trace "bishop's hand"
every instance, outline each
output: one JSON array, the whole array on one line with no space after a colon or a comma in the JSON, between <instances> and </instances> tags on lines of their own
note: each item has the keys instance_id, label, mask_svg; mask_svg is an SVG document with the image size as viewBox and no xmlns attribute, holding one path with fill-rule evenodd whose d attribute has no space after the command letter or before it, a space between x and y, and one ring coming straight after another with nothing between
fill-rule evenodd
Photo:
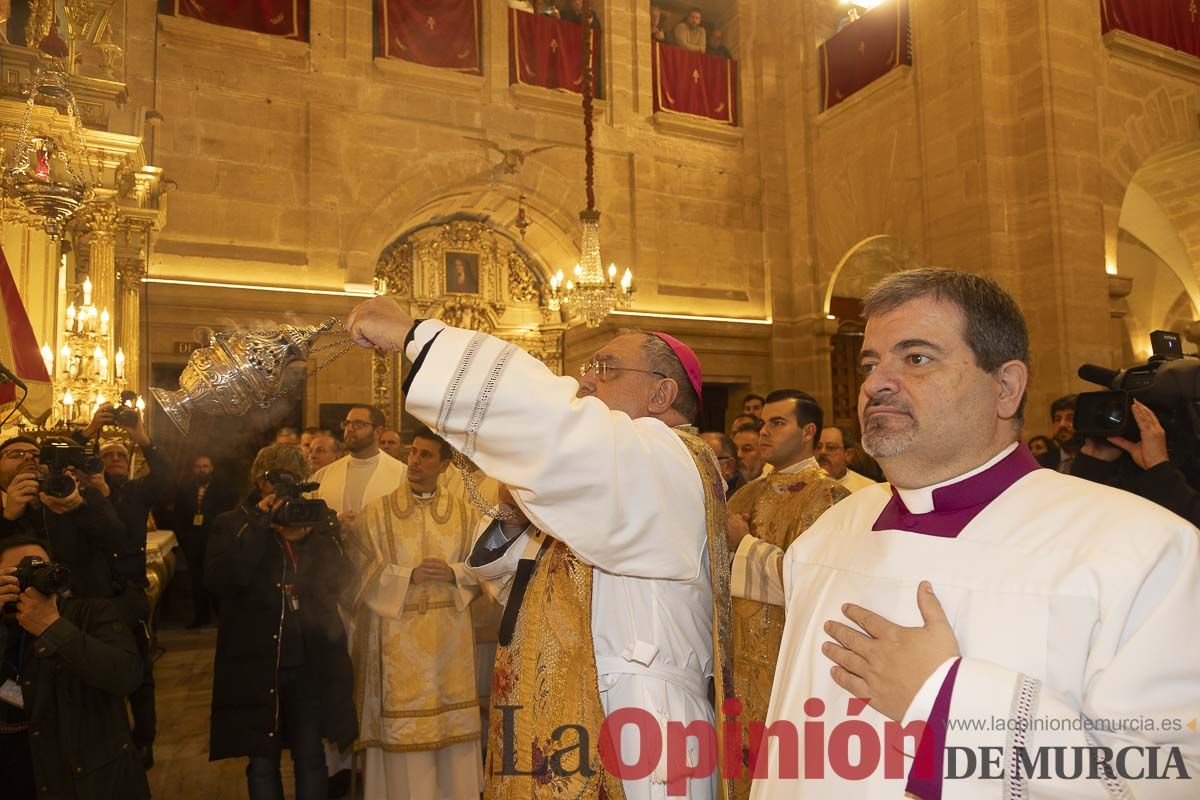
<instances>
[{"instance_id":1,"label":"bishop's hand","mask_svg":"<svg viewBox=\"0 0 1200 800\"><path fill-rule=\"evenodd\" d=\"M367 348L378 348L392 352L400 352L414 321L408 312L395 298L388 296L379 296L361 303L352 310L344 325L345 329L354 343Z\"/></svg>"},{"instance_id":2,"label":"bishop's hand","mask_svg":"<svg viewBox=\"0 0 1200 800\"><path fill-rule=\"evenodd\" d=\"M873 612L853 604L845 604L842 608L844 615L860 627L861 631L832 620L826 622L823 630L838 643L828 642L822 645L822 653L836 665L830 670L834 681L856 697L866 699L873 708L893 720L899 722L926 681L944 661L961 655L955 634L928 581L922 581L917 592L917 602L925 625L911 628L900 626Z\"/></svg>"}]
</instances>

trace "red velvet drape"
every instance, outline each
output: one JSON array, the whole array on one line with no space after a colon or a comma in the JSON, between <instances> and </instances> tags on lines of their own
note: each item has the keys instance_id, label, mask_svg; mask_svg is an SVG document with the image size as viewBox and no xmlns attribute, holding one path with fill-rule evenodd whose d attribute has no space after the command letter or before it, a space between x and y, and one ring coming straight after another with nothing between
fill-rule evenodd
<instances>
[{"instance_id":1,"label":"red velvet drape","mask_svg":"<svg viewBox=\"0 0 1200 800\"><path fill-rule=\"evenodd\" d=\"M709 55L684 48L655 42L652 47L652 67L654 75L654 107L656 111L669 111L705 117L736 126L737 61Z\"/></svg>"},{"instance_id":2,"label":"red velvet drape","mask_svg":"<svg viewBox=\"0 0 1200 800\"><path fill-rule=\"evenodd\" d=\"M0 361L26 383L32 398L39 393L46 396L40 397L36 413L40 413L49 403L49 376L25 308L4 253L0 249ZM5 411L0 418L6 415L8 406L20 396L20 392L14 384L0 379L0 409Z\"/></svg>"},{"instance_id":3,"label":"red velvet drape","mask_svg":"<svg viewBox=\"0 0 1200 800\"><path fill-rule=\"evenodd\" d=\"M303 40L308 40L308 0L174 0L175 15L192 17L214 24Z\"/></svg>"},{"instance_id":4,"label":"red velvet drape","mask_svg":"<svg viewBox=\"0 0 1200 800\"><path fill-rule=\"evenodd\" d=\"M388 56L399 58L430 66L479 72L480 13L478 0L377 0L377 25L380 37L380 52Z\"/></svg>"},{"instance_id":5,"label":"red velvet drape","mask_svg":"<svg viewBox=\"0 0 1200 800\"><path fill-rule=\"evenodd\" d=\"M1200 58L1200 3L1193 0L1101 0L1102 31L1106 33L1111 30L1118 29Z\"/></svg>"},{"instance_id":6,"label":"red velvet drape","mask_svg":"<svg viewBox=\"0 0 1200 800\"><path fill-rule=\"evenodd\" d=\"M552 89L562 89L577 93L582 93L583 67L583 26L541 14L533 14L509 8L510 55L509 59L510 83L530 84ZM593 75L599 76L601 59L601 31L592 29Z\"/></svg>"},{"instance_id":7,"label":"red velvet drape","mask_svg":"<svg viewBox=\"0 0 1200 800\"><path fill-rule=\"evenodd\" d=\"M850 24L821 44L819 49L820 81L822 96L821 110L832 107L900 65L912 63L910 41L910 21L908 0L889 0L863 14L859 20Z\"/></svg>"}]
</instances>

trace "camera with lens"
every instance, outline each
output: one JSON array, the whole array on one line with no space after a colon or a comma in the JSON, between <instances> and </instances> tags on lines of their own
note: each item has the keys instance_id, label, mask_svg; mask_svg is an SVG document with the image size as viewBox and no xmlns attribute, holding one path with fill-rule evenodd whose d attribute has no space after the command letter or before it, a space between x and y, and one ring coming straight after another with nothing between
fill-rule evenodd
<instances>
[{"instance_id":1,"label":"camera with lens","mask_svg":"<svg viewBox=\"0 0 1200 800\"><path fill-rule=\"evenodd\" d=\"M46 596L62 593L68 589L71 578L70 568L65 565L46 561L38 556L26 556L19 562L14 574L18 581L19 591L23 592L31 587ZM6 612L16 611L13 603L3 607Z\"/></svg>"},{"instance_id":2,"label":"camera with lens","mask_svg":"<svg viewBox=\"0 0 1200 800\"><path fill-rule=\"evenodd\" d=\"M126 390L122 392L120 396L120 402L113 407L114 420L116 424L125 427L133 427L137 425L139 418L136 406L138 395L134 392Z\"/></svg>"},{"instance_id":3,"label":"camera with lens","mask_svg":"<svg viewBox=\"0 0 1200 800\"><path fill-rule=\"evenodd\" d=\"M302 498L301 494L319 489L319 483L299 482L292 473L280 470L270 470L263 477L271 485L276 498L284 501L282 505L273 511L270 522L286 527L310 527L319 528L326 524L330 515L336 516L323 500Z\"/></svg>"},{"instance_id":4,"label":"camera with lens","mask_svg":"<svg viewBox=\"0 0 1200 800\"><path fill-rule=\"evenodd\" d=\"M103 471L103 464L89 449L62 441L50 441L43 444L39 451L39 463L47 468L47 473L39 481L41 491L52 497L63 498L71 495L76 489L75 480L65 472L70 468L75 468L86 474L93 475Z\"/></svg>"},{"instance_id":5,"label":"camera with lens","mask_svg":"<svg viewBox=\"0 0 1200 800\"><path fill-rule=\"evenodd\" d=\"M1140 442L1140 432L1132 413L1132 402L1136 399L1151 409L1164 429L1171 461L1191 479L1200 472L1200 359L1184 356L1180 334L1160 330L1150 333L1152 354L1147 363L1116 371L1090 364L1080 366L1078 374L1081 379L1106 387L1107 391L1082 393L1077 396L1074 415L1074 429L1082 436L1103 440L1115 436Z\"/></svg>"}]
</instances>

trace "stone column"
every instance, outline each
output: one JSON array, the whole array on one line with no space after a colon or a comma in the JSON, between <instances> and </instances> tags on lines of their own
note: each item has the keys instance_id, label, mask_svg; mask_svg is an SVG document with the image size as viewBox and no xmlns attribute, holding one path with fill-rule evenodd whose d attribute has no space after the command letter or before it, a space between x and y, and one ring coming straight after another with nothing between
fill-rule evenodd
<instances>
[{"instance_id":1,"label":"stone column","mask_svg":"<svg viewBox=\"0 0 1200 800\"><path fill-rule=\"evenodd\" d=\"M114 227L116 220L116 209L108 204L90 210L85 220L86 239L88 250L88 276L91 280L93 304L101 311L107 308L111 316L116 310L116 269L115 252L116 248Z\"/></svg>"},{"instance_id":2,"label":"stone column","mask_svg":"<svg viewBox=\"0 0 1200 800\"><path fill-rule=\"evenodd\" d=\"M133 391L143 393L140 356L141 342L141 306L143 286L142 280L146 273L146 265L140 257L121 258L117 265L117 277L118 281L116 321L114 347L122 350L125 356L125 384Z\"/></svg>"}]
</instances>

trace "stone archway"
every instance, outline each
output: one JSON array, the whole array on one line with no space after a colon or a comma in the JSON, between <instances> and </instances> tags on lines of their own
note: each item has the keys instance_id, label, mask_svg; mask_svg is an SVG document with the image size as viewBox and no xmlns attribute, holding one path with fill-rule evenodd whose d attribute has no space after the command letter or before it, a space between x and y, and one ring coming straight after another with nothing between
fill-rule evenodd
<instances>
[{"instance_id":1,"label":"stone archway","mask_svg":"<svg viewBox=\"0 0 1200 800\"><path fill-rule=\"evenodd\" d=\"M379 254L374 273L376 290L405 302L415 318L438 318L452 325L489 333L516 344L548 366L555 374L562 374L565 325L559 314L548 309L549 267L514 238L508 230L479 215L461 214L418 226L398 236ZM372 399L392 421L401 419L400 358L395 354L376 354L373 362Z\"/></svg>"},{"instance_id":2,"label":"stone archway","mask_svg":"<svg viewBox=\"0 0 1200 800\"><path fill-rule=\"evenodd\" d=\"M830 324L830 369L832 393L829 417L832 423L858 433L857 400L862 381L858 367L864 323L861 314L861 300L872 285L888 275L920 265L913 249L900 239L889 235L875 235L863 239L844 254L833 271L825 292L822 308Z\"/></svg>"}]
</instances>

